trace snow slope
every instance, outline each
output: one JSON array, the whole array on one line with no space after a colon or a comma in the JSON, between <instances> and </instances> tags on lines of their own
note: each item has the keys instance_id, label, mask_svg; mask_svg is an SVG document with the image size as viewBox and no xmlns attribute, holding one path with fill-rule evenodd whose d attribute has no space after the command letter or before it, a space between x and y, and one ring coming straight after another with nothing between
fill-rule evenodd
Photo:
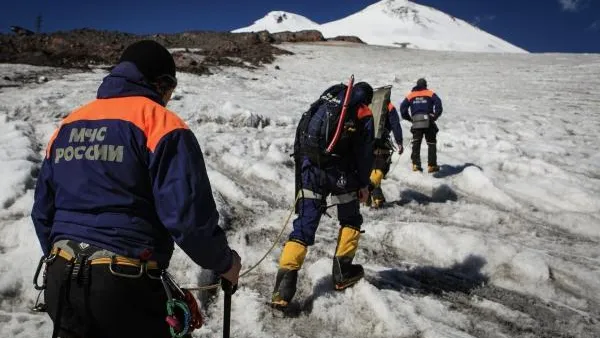
<instances>
[{"instance_id":1,"label":"snow slope","mask_svg":"<svg viewBox=\"0 0 600 338\"><path fill-rule=\"evenodd\" d=\"M358 37L363 41L372 45L399 46L418 49L452 51L526 53L526 51L484 31L462 20L430 7L421 5L407 0L382 0L356 13L341 19L319 25L299 15L282 12L271 12L251 26L238 29L232 32L249 32L263 30L277 32L286 30L295 31L310 29L320 30L326 39L344 35L353 35ZM288 19L278 23L282 15L286 15Z\"/></svg>"},{"instance_id":2,"label":"snow slope","mask_svg":"<svg viewBox=\"0 0 600 338\"><path fill-rule=\"evenodd\" d=\"M320 25L303 16L285 11L271 11L262 18L256 21L251 25L247 27L238 29L232 31L233 33L246 32L254 32L266 30L272 33L288 31L296 32L295 31L318 29Z\"/></svg>"},{"instance_id":3,"label":"snow slope","mask_svg":"<svg viewBox=\"0 0 600 338\"><path fill-rule=\"evenodd\" d=\"M293 171L289 156L298 117L324 88L355 74L357 81L369 81L375 86L393 84L392 99L397 105L418 77L424 76L444 101L445 111L439 121L438 152L442 172L433 175L410 172L409 153L394 156L392 170L382 185L390 205L382 210L361 209L366 223L355 262L365 264L366 278L345 292L334 292L331 285L331 260L338 230L335 208L329 210L334 218L322 217L315 246L311 247L299 277L295 316L278 318L263 304L270 298L283 238L262 264L241 279L240 290L233 296L232 337L465 337L600 337L600 156L597 150L600 126L600 95L591 89L600 87L600 78L588 75L600 72L600 55L511 55L434 52L359 45L345 46L281 45L296 55L279 56L275 64L256 70L224 69L209 77L182 74L170 108L180 113L196 134L205 153L209 174L230 243L242 255L244 270L258 261L276 239L293 199ZM0 88L0 202L4 204L0 216L0 337L48 337L52 326L46 315L29 312L37 294L30 283L41 251L28 215L32 200L32 182L46 142L61 116L92 99L105 72L65 74L48 72L49 83ZM171 269L183 286L196 286L205 274L177 248ZM194 333L195 337L221 337L223 299L221 294L206 307L206 326ZM0 74L18 71L36 71L19 65L0 65ZM410 145L409 123L402 122L405 147ZM284 237L292 227L287 222Z\"/></svg>"}]
</instances>

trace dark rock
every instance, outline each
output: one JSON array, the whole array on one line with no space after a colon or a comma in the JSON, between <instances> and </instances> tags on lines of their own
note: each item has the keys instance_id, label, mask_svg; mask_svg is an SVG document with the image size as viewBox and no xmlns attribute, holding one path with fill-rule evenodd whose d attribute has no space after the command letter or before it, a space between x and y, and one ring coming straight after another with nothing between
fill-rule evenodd
<instances>
[{"instance_id":1,"label":"dark rock","mask_svg":"<svg viewBox=\"0 0 600 338\"><path fill-rule=\"evenodd\" d=\"M321 32L314 30L302 30L304 31L292 32L287 31L275 33L271 34L276 42L280 43L283 42L309 42L326 41Z\"/></svg>"},{"instance_id":2,"label":"dark rock","mask_svg":"<svg viewBox=\"0 0 600 338\"><path fill-rule=\"evenodd\" d=\"M32 35L36 34L34 32L25 28L18 26L12 26L10 27L11 31L20 36L25 36Z\"/></svg>"},{"instance_id":3,"label":"dark rock","mask_svg":"<svg viewBox=\"0 0 600 338\"><path fill-rule=\"evenodd\" d=\"M275 40L269 32L265 30L266 31L261 31L256 33L259 40L262 42L272 43L276 41Z\"/></svg>"},{"instance_id":4,"label":"dark rock","mask_svg":"<svg viewBox=\"0 0 600 338\"><path fill-rule=\"evenodd\" d=\"M329 41L343 41L347 42L364 44L364 42L359 38L355 36L336 36L336 37L326 39Z\"/></svg>"},{"instance_id":5,"label":"dark rock","mask_svg":"<svg viewBox=\"0 0 600 338\"><path fill-rule=\"evenodd\" d=\"M400 47L401 48L406 48L412 43L408 42L404 42L400 43L401 42L394 42L394 45L396 45Z\"/></svg>"}]
</instances>

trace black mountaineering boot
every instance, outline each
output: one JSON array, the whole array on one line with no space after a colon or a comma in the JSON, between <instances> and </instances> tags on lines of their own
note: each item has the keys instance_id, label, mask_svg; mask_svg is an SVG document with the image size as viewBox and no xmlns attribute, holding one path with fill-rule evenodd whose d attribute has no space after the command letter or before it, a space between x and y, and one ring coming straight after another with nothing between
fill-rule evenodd
<instances>
[{"instance_id":1,"label":"black mountaineering boot","mask_svg":"<svg viewBox=\"0 0 600 338\"><path fill-rule=\"evenodd\" d=\"M333 260L333 266L332 273L334 284L335 290L343 290L350 286L351 286L358 282L364 275L364 270L361 264L352 264L352 257L336 256Z\"/></svg>"},{"instance_id":2,"label":"black mountaineering boot","mask_svg":"<svg viewBox=\"0 0 600 338\"><path fill-rule=\"evenodd\" d=\"M286 309L296 292L296 286L298 275L298 271L301 267L307 253L307 246L297 241L289 240L286 243L281 253L278 272L276 277L276 281L271 300L271 306L280 309Z\"/></svg>"},{"instance_id":3,"label":"black mountaineering boot","mask_svg":"<svg viewBox=\"0 0 600 338\"><path fill-rule=\"evenodd\" d=\"M364 275L364 270L362 266L358 264L352 264L352 261L356 252L360 235L360 230L356 228L347 226L343 226L339 231L337 247L335 255L333 259L332 276L335 290L342 290L358 282Z\"/></svg>"},{"instance_id":4,"label":"black mountaineering boot","mask_svg":"<svg viewBox=\"0 0 600 338\"><path fill-rule=\"evenodd\" d=\"M291 301L296 291L296 286L298 275L298 270L289 270L280 268L277 273L275 287L272 296L271 302L271 306L277 308L286 308Z\"/></svg>"}]
</instances>

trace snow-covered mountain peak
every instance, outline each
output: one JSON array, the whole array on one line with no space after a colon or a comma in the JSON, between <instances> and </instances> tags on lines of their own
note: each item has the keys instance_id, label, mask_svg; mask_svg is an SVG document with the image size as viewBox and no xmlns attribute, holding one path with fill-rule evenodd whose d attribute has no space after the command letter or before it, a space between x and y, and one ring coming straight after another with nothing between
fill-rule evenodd
<instances>
[{"instance_id":1,"label":"snow-covered mountain peak","mask_svg":"<svg viewBox=\"0 0 600 338\"><path fill-rule=\"evenodd\" d=\"M426 6L407 0L382 0L346 17L320 25L301 15L279 11L271 12L250 26L232 32L248 32L266 30L273 33L284 31L297 31L309 29L319 30L325 38L332 38L338 36L356 36L368 44L432 50L484 52L501 52L522 53L526 51L478 28L465 21L431 7Z\"/></svg>"},{"instance_id":2,"label":"snow-covered mountain peak","mask_svg":"<svg viewBox=\"0 0 600 338\"><path fill-rule=\"evenodd\" d=\"M407 0L383 0L367 7L363 10L381 10L381 9L395 13L405 13L408 11L414 11L414 3Z\"/></svg>"},{"instance_id":3,"label":"snow-covered mountain peak","mask_svg":"<svg viewBox=\"0 0 600 338\"><path fill-rule=\"evenodd\" d=\"M266 30L272 33L287 31L298 31L310 29L318 29L320 25L301 15L284 11L271 11L262 18L256 21L250 26L231 31L235 33L242 32L248 32Z\"/></svg>"},{"instance_id":4,"label":"snow-covered mountain peak","mask_svg":"<svg viewBox=\"0 0 600 338\"><path fill-rule=\"evenodd\" d=\"M449 19L456 24L460 24L456 17L438 10L434 8L418 4L408 0L383 0L379 2L369 6L360 12L359 13L378 13L383 13L392 18L400 19L406 21L411 21L425 27L427 22L434 22L430 16L433 13Z\"/></svg>"},{"instance_id":5,"label":"snow-covered mountain peak","mask_svg":"<svg viewBox=\"0 0 600 338\"><path fill-rule=\"evenodd\" d=\"M421 49L455 51L498 52L514 52L521 53L526 51L499 38L483 31L462 20L436 9L406 0L383 0L347 17L321 25L321 31L326 38L339 35L355 35L368 44L394 46Z\"/></svg>"},{"instance_id":6,"label":"snow-covered mountain peak","mask_svg":"<svg viewBox=\"0 0 600 338\"><path fill-rule=\"evenodd\" d=\"M415 4L409 1L405 0L385 0L370 6L366 8L363 12L376 12L383 13L392 18L400 19L406 21L411 21L417 24L422 24L422 21L419 15L419 11Z\"/></svg>"}]
</instances>

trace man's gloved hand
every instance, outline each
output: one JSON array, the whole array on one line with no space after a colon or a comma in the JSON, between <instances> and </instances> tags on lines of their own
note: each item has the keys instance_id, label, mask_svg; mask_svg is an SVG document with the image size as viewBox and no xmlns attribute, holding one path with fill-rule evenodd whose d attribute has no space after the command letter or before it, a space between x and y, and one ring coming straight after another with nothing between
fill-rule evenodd
<instances>
[{"instance_id":1,"label":"man's gloved hand","mask_svg":"<svg viewBox=\"0 0 600 338\"><path fill-rule=\"evenodd\" d=\"M404 150L403 145L401 144L397 144L398 148L398 153L399 155L403 154Z\"/></svg>"},{"instance_id":2,"label":"man's gloved hand","mask_svg":"<svg viewBox=\"0 0 600 338\"><path fill-rule=\"evenodd\" d=\"M431 114L429 114L431 120L434 122L438 119L438 115L433 113Z\"/></svg>"},{"instance_id":3,"label":"man's gloved hand","mask_svg":"<svg viewBox=\"0 0 600 338\"><path fill-rule=\"evenodd\" d=\"M241 265L241 259L239 255L235 250L231 250L232 256L232 260L233 260L231 268L226 272L221 275L224 279L228 280L232 284L234 288L237 286L240 272L242 266Z\"/></svg>"}]
</instances>

